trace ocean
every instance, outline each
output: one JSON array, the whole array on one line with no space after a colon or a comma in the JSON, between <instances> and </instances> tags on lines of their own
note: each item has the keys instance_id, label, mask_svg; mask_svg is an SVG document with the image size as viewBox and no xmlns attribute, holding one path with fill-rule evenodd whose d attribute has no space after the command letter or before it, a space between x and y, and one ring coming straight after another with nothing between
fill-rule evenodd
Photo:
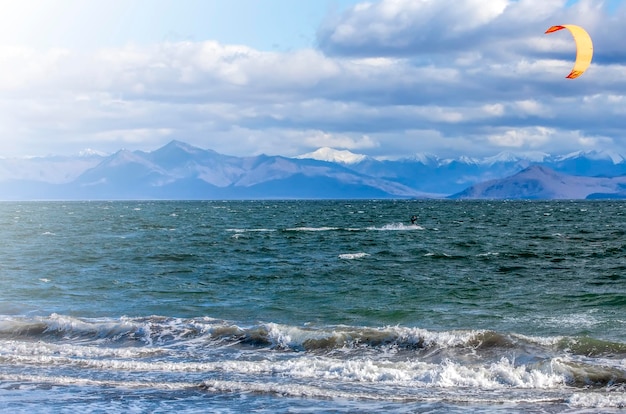
<instances>
[{"instance_id":1,"label":"ocean","mask_svg":"<svg viewBox=\"0 0 626 414\"><path fill-rule=\"evenodd\" d=\"M566 413L621 412L626 408L626 201L520 201L368 200L294 201L197 201L0 202L0 411L15 413L193 412L320 413L384 412L405 413Z\"/></svg>"}]
</instances>

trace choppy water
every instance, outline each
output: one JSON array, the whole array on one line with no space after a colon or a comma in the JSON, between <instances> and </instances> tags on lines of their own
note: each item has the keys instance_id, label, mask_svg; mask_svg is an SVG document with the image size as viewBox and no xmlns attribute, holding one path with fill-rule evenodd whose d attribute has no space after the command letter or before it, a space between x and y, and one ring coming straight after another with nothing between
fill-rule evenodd
<instances>
[{"instance_id":1,"label":"choppy water","mask_svg":"<svg viewBox=\"0 0 626 414\"><path fill-rule=\"evenodd\" d=\"M0 203L0 410L10 412L404 412L616 412L626 407L626 202L278 201L237 202L64 202ZM413 213L419 217L417 226L407 220Z\"/></svg>"}]
</instances>

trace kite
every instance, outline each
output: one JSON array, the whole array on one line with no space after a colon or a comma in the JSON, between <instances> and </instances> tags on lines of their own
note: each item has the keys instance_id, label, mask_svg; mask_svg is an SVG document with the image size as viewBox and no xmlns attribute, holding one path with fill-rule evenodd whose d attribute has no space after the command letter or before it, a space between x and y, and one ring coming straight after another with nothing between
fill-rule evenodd
<instances>
[{"instance_id":1,"label":"kite","mask_svg":"<svg viewBox=\"0 0 626 414\"><path fill-rule=\"evenodd\" d=\"M592 41L588 33L582 28L577 25L556 25L549 28L545 33L546 34L552 33L564 29L568 29L574 38L577 50L575 62L570 74L565 78L574 79L582 75L589 66L591 62L593 53L593 46Z\"/></svg>"}]
</instances>

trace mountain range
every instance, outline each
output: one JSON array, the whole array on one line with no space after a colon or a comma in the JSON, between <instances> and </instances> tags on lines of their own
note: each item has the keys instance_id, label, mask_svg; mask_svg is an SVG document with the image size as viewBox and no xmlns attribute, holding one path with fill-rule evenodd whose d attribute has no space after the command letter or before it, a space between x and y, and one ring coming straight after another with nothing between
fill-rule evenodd
<instances>
[{"instance_id":1,"label":"mountain range","mask_svg":"<svg viewBox=\"0 0 626 414\"><path fill-rule=\"evenodd\" d=\"M0 158L0 199L8 200L59 199L67 200L114 199L337 199L380 198L474 198L539 199L626 198L626 159L617 153L589 151L557 156L541 153L520 154L504 153L481 159L466 157L445 159L429 154L419 154L399 160L381 160L348 151L324 148L296 157L262 155L246 157L229 156L178 141L171 142L152 152L121 150L109 156L91 151L73 156L56 156L25 158Z\"/></svg>"}]
</instances>

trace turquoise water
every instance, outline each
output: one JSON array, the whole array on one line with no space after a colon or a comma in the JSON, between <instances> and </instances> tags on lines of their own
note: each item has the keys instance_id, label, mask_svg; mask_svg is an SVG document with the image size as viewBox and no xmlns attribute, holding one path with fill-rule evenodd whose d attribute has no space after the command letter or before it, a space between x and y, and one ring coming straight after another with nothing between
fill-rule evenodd
<instances>
[{"instance_id":1,"label":"turquoise water","mask_svg":"<svg viewBox=\"0 0 626 414\"><path fill-rule=\"evenodd\" d=\"M619 410L626 406L626 203L612 201L560 202L448 201L333 201L117 202L1 202L0 289L0 409L15 412L135 411L230 412L351 412L355 411L430 412L569 412L588 409ZM412 214L418 215L417 226L409 222Z\"/></svg>"}]
</instances>

